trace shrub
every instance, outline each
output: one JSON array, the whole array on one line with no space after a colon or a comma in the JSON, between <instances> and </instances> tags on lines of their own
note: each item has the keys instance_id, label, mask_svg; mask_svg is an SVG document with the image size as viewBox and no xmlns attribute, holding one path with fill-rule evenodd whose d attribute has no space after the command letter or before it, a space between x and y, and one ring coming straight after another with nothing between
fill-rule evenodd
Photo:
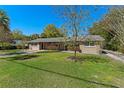
<instances>
[{"instance_id":1,"label":"shrub","mask_svg":"<svg viewBox=\"0 0 124 93\"><path fill-rule=\"evenodd\" d=\"M70 45L68 45L67 48L69 50L74 50L74 46Z\"/></svg>"},{"instance_id":2,"label":"shrub","mask_svg":"<svg viewBox=\"0 0 124 93\"><path fill-rule=\"evenodd\" d=\"M119 50L119 52L124 53L124 48L122 46Z\"/></svg>"},{"instance_id":3,"label":"shrub","mask_svg":"<svg viewBox=\"0 0 124 93\"><path fill-rule=\"evenodd\" d=\"M76 48L72 45L68 45L67 48L69 50L74 51L75 49ZM80 52L80 49L78 45L76 49L76 50Z\"/></svg>"},{"instance_id":4,"label":"shrub","mask_svg":"<svg viewBox=\"0 0 124 93\"><path fill-rule=\"evenodd\" d=\"M8 43L4 42L5 43L0 43L0 49L3 50L12 49L16 49L16 47L11 45L12 44Z\"/></svg>"}]
</instances>

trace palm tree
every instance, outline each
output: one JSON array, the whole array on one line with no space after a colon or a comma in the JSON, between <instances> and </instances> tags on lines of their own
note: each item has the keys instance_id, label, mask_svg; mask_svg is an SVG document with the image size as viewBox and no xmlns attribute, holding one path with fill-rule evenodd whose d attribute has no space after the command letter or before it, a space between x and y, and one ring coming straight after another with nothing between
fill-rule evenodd
<instances>
[{"instance_id":1,"label":"palm tree","mask_svg":"<svg viewBox=\"0 0 124 93\"><path fill-rule=\"evenodd\" d=\"M5 27L5 28L9 26L9 21L10 21L8 16L4 10L0 10L0 25Z\"/></svg>"},{"instance_id":2,"label":"palm tree","mask_svg":"<svg viewBox=\"0 0 124 93\"><path fill-rule=\"evenodd\" d=\"M11 36L11 32L9 28L9 21L10 21L8 16L4 10L0 10L0 41L3 46L3 42L11 42L12 41Z\"/></svg>"}]
</instances>

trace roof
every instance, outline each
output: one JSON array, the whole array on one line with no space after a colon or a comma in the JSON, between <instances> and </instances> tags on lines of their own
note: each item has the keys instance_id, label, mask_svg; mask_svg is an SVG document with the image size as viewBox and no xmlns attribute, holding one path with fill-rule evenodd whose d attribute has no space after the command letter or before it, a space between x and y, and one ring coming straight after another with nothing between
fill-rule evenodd
<instances>
[{"instance_id":1,"label":"roof","mask_svg":"<svg viewBox=\"0 0 124 93\"><path fill-rule=\"evenodd\" d=\"M33 43L44 42L64 42L64 38L62 37L58 37L56 38L43 38L37 39L30 41L29 42L29 43Z\"/></svg>"},{"instance_id":2,"label":"roof","mask_svg":"<svg viewBox=\"0 0 124 93\"><path fill-rule=\"evenodd\" d=\"M83 42L84 41L89 41L87 40L94 41L104 41L105 39L99 35L89 35L82 37Z\"/></svg>"},{"instance_id":3,"label":"roof","mask_svg":"<svg viewBox=\"0 0 124 93\"><path fill-rule=\"evenodd\" d=\"M33 43L44 42L64 42L66 40L62 37L57 37L55 38L41 38L29 41L29 43ZM98 35L86 35L88 36L78 37L78 41L89 41L87 40L94 41L104 41L104 38ZM71 41L71 39L68 39L68 41Z\"/></svg>"}]
</instances>

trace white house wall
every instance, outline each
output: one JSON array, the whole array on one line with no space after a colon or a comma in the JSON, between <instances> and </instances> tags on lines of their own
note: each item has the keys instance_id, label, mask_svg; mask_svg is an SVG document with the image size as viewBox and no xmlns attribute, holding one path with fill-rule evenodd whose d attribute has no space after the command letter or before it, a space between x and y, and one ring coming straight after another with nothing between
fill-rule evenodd
<instances>
[{"instance_id":1,"label":"white house wall","mask_svg":"<svg viewBox=\"0 0 124 93\"><path fill-rule=\"evenodd\" d=\"M40 46L37 42L37 44L29 44L29 49L32 50L40 50Z\"/></svg>"},{"instance_id":2,"label":"white house wall","mask_svg":"<svg viewBox=\"0 0 124 93\"><path fill-rule=\"evenodd\" d=\"M91 54L99 54L101 51L100 45L90 46L81 45L79 46L82 53Z\"/></svg>"}]
</instances>

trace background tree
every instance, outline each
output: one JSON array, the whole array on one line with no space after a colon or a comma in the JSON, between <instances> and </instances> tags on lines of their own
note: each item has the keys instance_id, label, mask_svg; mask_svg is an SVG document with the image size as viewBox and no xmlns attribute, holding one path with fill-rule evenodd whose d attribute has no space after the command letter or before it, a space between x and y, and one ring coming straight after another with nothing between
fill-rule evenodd
<instances>
[{"instance_id":1,"label":"background tree","mask_svg":"<svg viewBox=\"0 0 124 93\"><path fill-rule=\"evenodd\" d=\"M24 36L21 30L18 29L14 29L12 32L13 39L16 40L21 40L25 37Z\"/></svg>"},{"instance_id":2,"label":"background tree","mask_svg":"<svg viewBox=\"0 0 124 93\"><path fill-rule=\"evenodd\" d=\"M32 40L40 38L40 35L38 34L33 34L30 36L31 40Z\"/></svg>"},{"instance_id":3,"label":"background tree","mask_svg":"<svg viewBox=\"0 0 124 93\"><path fill-rule=\"evenodd\" d=\"M63 32L53 24L50 24L46 26L42 34L41 33L41 37L45 38L56 37L63 37Z\"/></svg>"},{"instance_id":4,"label":"background tree","mask_svg":"<svg viewBox=\"0 0 124 93\"><path fill-rule=\"evenodd\" d=\"M16 46L16 48L20 48L24 49L27 43L28 40L29 42L30 38L31 37L24 35L22 31L18 29L14 29L16 30L13 30L12 34L14 42L15 42Z\"/></svg>"}]
</instances>

